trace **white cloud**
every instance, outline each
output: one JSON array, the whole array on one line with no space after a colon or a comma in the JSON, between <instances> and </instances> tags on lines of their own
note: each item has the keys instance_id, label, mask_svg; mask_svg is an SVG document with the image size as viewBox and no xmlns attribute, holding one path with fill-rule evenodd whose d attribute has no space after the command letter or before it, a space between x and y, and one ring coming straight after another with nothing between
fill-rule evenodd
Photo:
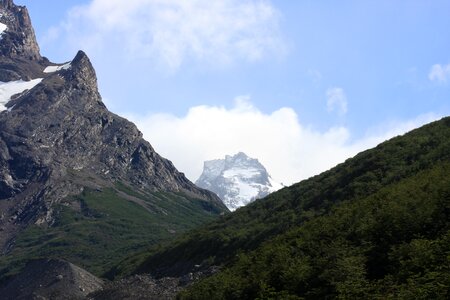
<instances>
[{"instance_id":1,"label":"white cloud","mask_svg":"<svg viewBox=\"0 0 450 300\"><path fill-rule=\"evenodd\" d=\"M347 113L347 98L343 89L338 87L334 87L327 90L326 94L327 98L327 110L330 112L337 111L338 115L343 115Z\"/></svg>"},{"instance_id":2,"label":"white cloud","mask_svg":"<svg viewBox=\"0 0 450 300\"><path fill-rule=\"evenodd\" d=\"M385 127L375 129L362 139L355 141L350 141L350 131L344 127L333 127L323 132L315 130L305 124L301 124L295 111L291 108L283 107L269 114L265 114L252 105L247 96L236 98L234 107L228 109L224 107L210 106L202 106L192 107L185 116L179 117L169 114L154 114L146 117L128 116L143 132L146 139L150 141L158 153L172 160L179 170L185 173L194 182L201 174L204 161L223 157L227 154L233 154L242 151L253 157L258 158L266 167L274 179L285 184L291 184L326 170L363 150L373 146L389 138L412 129L437 118L433 115L428 115L406 122L394 122Z\"/></svg>"},{"instance_id":3,"label":"white cloud","mask_svg":"<svg viewBox=\"0 0 450 300\"><path fill-rule=\"evenodd\" d=\"M285 48L279 32L280 12L268 1L262 0L133 0L92 0L89 4L73 8L60 28L52 28L47 37L47 41L60 37L67 40L78 47L82 44L89 53L108 51L123 50L126 55L135 59L153 59L163 66L175 70L188 60L202 61L215 66L227 65L236 61L257 61L269 55L278 55L284 53Z\"/></svg>"},{"instance_id":4,"label":"white cloud","mask_svg":"<svg viewBox=\"0 0 450 300\"><path fill-rule=\"evenodd\" d=\"M449 79L450 81L450 64L446 65L445 65L436 64L431 67L428 77L430 81L435 81L439 83L446 83Z\"/></svg>"}]
</instances>

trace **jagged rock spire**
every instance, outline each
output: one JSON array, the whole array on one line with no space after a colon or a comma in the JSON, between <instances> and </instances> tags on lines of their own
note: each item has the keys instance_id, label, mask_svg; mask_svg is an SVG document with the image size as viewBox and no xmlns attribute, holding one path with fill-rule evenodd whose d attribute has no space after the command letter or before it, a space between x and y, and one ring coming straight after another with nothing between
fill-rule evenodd
<instances>
[{"instance_id":1,"label":"jagged rock spire","mask_svg":"<svg viewBox=\"0 0 450 300\"><path fill-rule=\"evenodd\" d=\"M7 26L7 30L3 34L0 43L0 56L11 57L20 57L33 60L41 60L40 50L38 45L27 8L22 6L16 6L12 0L0 0L0 21Z\"/></svg>"}]
</instances>

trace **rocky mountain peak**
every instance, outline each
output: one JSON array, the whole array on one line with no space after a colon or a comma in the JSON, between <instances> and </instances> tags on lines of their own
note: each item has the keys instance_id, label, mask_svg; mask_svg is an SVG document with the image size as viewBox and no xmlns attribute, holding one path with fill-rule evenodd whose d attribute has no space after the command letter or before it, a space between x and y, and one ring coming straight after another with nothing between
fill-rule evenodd
<instances>
[{"instance_id":1,"label":"rocky mountain peak","mask_svg":"<svg viewBox=\"0 0 450 300\"><path fill-rule=\"evenodd\" d=\"M111 186L120 183L150 192L163 192L178 193L216 205L221 210L227 210L215 194L197 187L175 168L172 163L155 152L151 145L143 139L142 134L133 123L110 112L103 103L98 90L96 73L88 57L83 51L79 51L71 62L55 64L40 56L30 19L25 7L16 6L13 2L2 0L0 8L0 22L6 26L0 37L0 214L4 215L0 221L0 226L5 234L0 235L0 248L8 250L11 237L22 228L34 223L51 225L54 220L52 207L66 197L78 194L86 187Z\"/></svg>"},{"instance_id":2,"label":"rocky mountain peak","mask_svg":"<svg viewBox=\"0 0 450 300\"><path fill-rule=\"evenodd\" d=\"M41 60L40 50L37 42L28 11L25 7L15 5L12 0L2 0L0 3L0 26L4 27L0 35L0 56L13 57L20 57L32 60Z\"/></svg>"},{"instance_id":3,"label":"rocky mountain peak","mask_svg":"<svg viewBox=\"0 0 450 300\"><path fill-rule=\"evenodd\" d=\"M70 82L74 87L78 88L82 87L83 89L88 91L94 94L99 97L95 97L97 101L101 101L98 92L97 78L95 70L92 65L90 60L86 54L80 50L75 57L70 63L65 64L66 71L63 75L66 81Z\"/></svg>"},{"instance_id":4,"label":"rocky mountain peak","mask_svg":"<svg viewBox=\"0 0 450 300\"><path fill-rule=\"evenodd\" d=\"M274 182L263 165L256 159L249 157L244 152L240 152L233 156L227 155L222 159L211 160L204 163L204 170L200 177L196 182L198 186L214 192L221 198L223 202L230 210L234 210L251 202L256 199L265 197L268 194L281 188L283 185Z\"/></svg>"},{"instance_id":5,"label":"rocky mountain peak","mask_svg":"<svg viewBox=\"0 0 450 300\"><path fill-rule=\"evenodd\" d=\"M78 79L86 78L90 80L95 80L96 83L96 75L95 70L92 65L90 60L86 54L86 53L80 50L76 55L72 62L70 64L72 69L74 70L77 75Z\"/></svg>"}]
</instances>

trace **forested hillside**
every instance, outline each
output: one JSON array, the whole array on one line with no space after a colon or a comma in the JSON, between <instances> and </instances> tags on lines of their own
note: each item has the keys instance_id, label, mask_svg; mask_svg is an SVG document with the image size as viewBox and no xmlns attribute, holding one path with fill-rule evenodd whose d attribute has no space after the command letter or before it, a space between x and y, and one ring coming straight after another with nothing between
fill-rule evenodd
<instances>
[{"instance_id":1,"label":"forested hillside","mask_svg":"<svg viewBox=\"0 0 450 300\"><path fill-rule=\"evenodd\" d=\"M221 272L197 284L182 294L182 298L218 298L235 299L276 297L287 298L363 297L370 295L407 298L412 295L428 298L446 298L450 284L450 234L449 230L450 198L450 118L446 118L393 139L362 153L331 170L282 190L220 219L210 225L191 232L173 243L127 259L108 274L117 276L137 272L151 272L157 275L179 275L190 271L195 266L223 265Z\"/></svg>"}]
</instances>

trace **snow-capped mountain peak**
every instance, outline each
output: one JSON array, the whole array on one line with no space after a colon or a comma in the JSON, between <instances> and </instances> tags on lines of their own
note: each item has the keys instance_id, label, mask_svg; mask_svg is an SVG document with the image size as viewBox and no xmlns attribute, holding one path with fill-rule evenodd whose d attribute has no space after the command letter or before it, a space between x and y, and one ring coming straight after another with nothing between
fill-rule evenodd
<instances>
[{"instance_id":1,"label":"snow-capped mountain peak","mask_svg":"<svg viewBox=\"0 0 450 300\"><path fill-rule=\"evenodd\" d=\"M223 159L210 160L204 163L204 169L202 174L196 182L198 186L214 192L219 196L227 207L232 211L253 201L258 198L262 198L275 191L283 187L281 184L277 183L272 179L263 165L256 159L248 157L245 153L240 152L233 156L228 155Z\"/></svg>"}]
</instances>

